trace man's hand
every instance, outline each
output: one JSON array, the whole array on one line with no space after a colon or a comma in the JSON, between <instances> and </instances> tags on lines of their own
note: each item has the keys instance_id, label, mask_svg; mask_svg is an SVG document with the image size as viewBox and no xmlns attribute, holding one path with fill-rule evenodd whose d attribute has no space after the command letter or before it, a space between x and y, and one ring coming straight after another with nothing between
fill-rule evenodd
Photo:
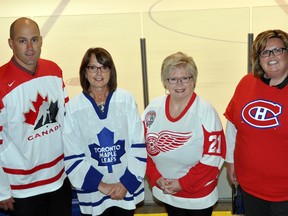
<instances>
[{"instance_id":1,"label":"man's hand","mask_svg":"<svg viewBox=\"0 0 288 216\"><path fill-rule=\"evenodd\" d=\"M13 211L14 210L14 206L13 203L15 202L13 198L12 197L6 200L0 201L0 209L9 210Z\"/></svg>"}]
</instances>

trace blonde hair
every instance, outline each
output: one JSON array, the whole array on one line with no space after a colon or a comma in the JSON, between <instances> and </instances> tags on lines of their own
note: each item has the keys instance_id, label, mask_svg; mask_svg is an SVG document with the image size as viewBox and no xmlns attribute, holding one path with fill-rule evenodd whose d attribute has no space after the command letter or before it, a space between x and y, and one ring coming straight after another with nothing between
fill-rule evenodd
<instances>
[{"instance_id":1,"label":"blonde hair","mask_svg":"<svg viewBox=\"0 0 288 216\"><path fill-rule=\"evenodd\" d=\"M165 89L165 81L168 78L170 71L174 70L178 68L182 68L186 70L192 77L192 80L194 84L193 86L193 90L195 89L197 78L198 72L197 67L192 57L189 56L181 52L177 52L177 53L172 54L165 58L162 64L161 71L161 80L164 87Z\"/></svg>"}]
</instances>

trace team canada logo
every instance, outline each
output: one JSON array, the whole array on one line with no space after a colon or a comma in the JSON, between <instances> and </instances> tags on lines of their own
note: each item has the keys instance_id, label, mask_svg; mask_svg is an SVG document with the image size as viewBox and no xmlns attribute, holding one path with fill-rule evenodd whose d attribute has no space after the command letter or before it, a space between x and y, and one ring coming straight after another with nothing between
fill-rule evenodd
<instances>
[{"instance_id":1,"label":"team canada logo","mask_svg":"<svg viewBox=\"0 0 288 216\"><path fill-rule=\"evenodd\" d=\"M45 125L57 122L56 119L57 114L59 109L58 106L58 102L52 102L48 100L48 96L44 97L43 97L38 93L36 100L32 102L32 105L27 113L24 113L26 123L34 126L34 130L36 130L41 127Z\"/></svg>"},{"instance_id":2,"label":"team canada logo","mask_svg":"<svg viewBox=\"0 0 288 216\"><path fill-rule=\"evenodd\" d=\"M192 137L192 132L183 133L179 132L167 131L162 131L159 133L147 133L146 138L147 136L146 146L147 144L147 149L148 153L152 156L156 156L157 155L161 152L167 152L173 150L182 146L186 141Z\"/></svg>"},{"instance_id":3,"label":"team canada logo","mask_svg":"<svg viewBox=\"0 0 288 216\"><path fill-rule=\"evenodd\" d=\"M257 128L269 128L278 126L279 124L278 116L280 115L282 111L282 107L278 104L263 100L257 100L249 103L243 108L242 113L242 117L245 122L250 125Z\"/></svg>"}]
</instances>

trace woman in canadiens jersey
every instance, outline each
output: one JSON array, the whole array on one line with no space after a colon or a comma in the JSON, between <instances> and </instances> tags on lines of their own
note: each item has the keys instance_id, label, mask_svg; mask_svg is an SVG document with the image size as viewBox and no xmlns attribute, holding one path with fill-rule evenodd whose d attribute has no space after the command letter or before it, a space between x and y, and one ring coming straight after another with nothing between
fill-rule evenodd
<instances>
[{"instance_id":1,"label":"woman in canadiens jersey","mask_svg":"<svg viewBox=\"0 0 288 216\"><path fill-rule=\"evenodd\" d=\"M194 92L198 73L196 65L192 58L181 52L178 52L167 57L162 64L161 73L161 79L167 95L158 97L151 102L145 110L142 116L146 129L146 147L148 152L147 169L147 173L149 183L152 188L153 195L159 200L165 203L166 210L169 216L211 216L214 205L218 199L217 181L221 167L224 161L224 157L226 153L226 147L224 135L221 123L218 115L212 105Z\"/></svg>"},{"instance_id":2,"label":"woman in canadiens jersey","mask_svg":"<svg viewBox=\"0 0 288 216\"><path fill-rule=\"evenodd\" d=\"M288 85L288 54L287 50L288 44L288 34L281 30L268 30L259 34L254 41L252 45L252 72L243 77L237 86L233 96L226 110L225 115L228 121L226 130L227 142L227 163L229 178L233 184L239 184L243 191L243 197L245 213L246 216L277 216L288 215L288 132L288 126L287 122L288 116Z\"/></svg>"}]
</instances>

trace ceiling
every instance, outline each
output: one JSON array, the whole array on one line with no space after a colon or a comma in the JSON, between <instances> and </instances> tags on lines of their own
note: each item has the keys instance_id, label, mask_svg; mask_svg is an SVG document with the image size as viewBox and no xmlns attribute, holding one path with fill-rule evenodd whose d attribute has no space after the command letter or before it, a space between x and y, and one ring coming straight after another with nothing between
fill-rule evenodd
<instances>
[{"instance_id":1,"label":"ceiling","mask_svg":"<svg viewBox=\"0 0 288 216\"><path fill-rule=\"evenodd\" d=\"M148 12L159 11L195 10L202 9L228 8L243 7L254 7L280 5L287 5L288 0L212 0L201 0L203 1L195 0L121 0L123 1L115 0L51 0L47 1L31 0L13 0L9 1L5 0L0 0L0 17L12 17L27 16L31 17L36 16L63 15L91 14L112 13Z\"/></svg>"}]
</instances>

